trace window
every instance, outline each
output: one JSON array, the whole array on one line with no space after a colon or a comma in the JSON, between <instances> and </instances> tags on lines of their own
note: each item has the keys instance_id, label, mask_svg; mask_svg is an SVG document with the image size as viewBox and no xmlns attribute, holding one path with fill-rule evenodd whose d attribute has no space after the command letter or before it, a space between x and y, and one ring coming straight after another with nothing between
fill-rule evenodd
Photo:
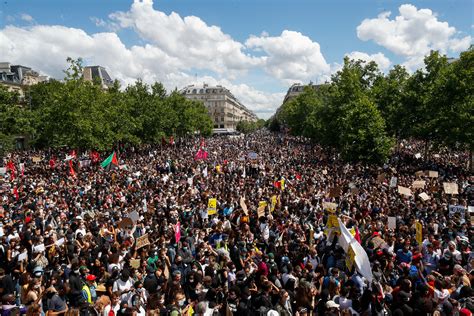
<instances>
[{"instance_id":1,"label":"window","mask_svg":"<svg viewBox=\"0 0 474 316\"><path fill-rule=\"evenodd\" d=\"M224 128L224 125L222 124L221 123L220 128Z\"/></svg>"}]
</instances>

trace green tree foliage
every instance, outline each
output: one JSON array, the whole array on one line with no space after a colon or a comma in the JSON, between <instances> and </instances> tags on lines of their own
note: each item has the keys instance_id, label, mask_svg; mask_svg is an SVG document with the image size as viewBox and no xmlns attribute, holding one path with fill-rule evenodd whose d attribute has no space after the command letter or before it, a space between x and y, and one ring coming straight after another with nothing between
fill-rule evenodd
<instances>
[{"instance_id":1,"label":"green tree foliage","mask_svg":"<svg viewBox=\"0 0 474 316\"><path fill-rule=\"evenodd\" d=\"M200 102L188 100L177 92L168 95L162 84L156 83L150 86L139 80L122 90L117 80L108 90L103 90L99 82L88 82L82 79L82 61L68 58L70 65L65 72L66 77L64 83L53 80L32 86L30 90L31 111L23 107L11 106L15 101L14 96L0 89L1 124L9 134L1 130L3 140L13 133L31 133L35 135L33 142L37 147L51 147L65 146L84 149L93 148L103 150L108 149L118 143L138 144L159 142L163 136L184 136L198 132L204 135L210 135L212 131L212 122L204 105Z\"/></svg>"},{"instance_id":2,"label":"green tree foliage","mask_svg":"<svg viewBox=\"0 0 474 316\"><path fill-rule=\"evenodd\" d=\"M262 119L260 119L255 122L245 121L239 121L236 127L237 131L246 134L253 132L259 129L261 129L266 126L266 121Z\"/></svg>"}]
</instances>

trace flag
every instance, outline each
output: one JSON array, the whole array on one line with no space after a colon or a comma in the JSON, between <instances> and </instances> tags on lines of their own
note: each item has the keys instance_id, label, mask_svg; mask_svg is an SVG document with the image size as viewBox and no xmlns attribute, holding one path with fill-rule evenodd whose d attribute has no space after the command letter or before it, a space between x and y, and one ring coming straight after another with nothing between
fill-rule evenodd
<instances>
[{"instance_id":1,"label":"flag","mask_svg":"<svg viewBox=\"0 0 474 316\"><path fill-rule=\"evenodd\" d=\"M90 156L90 158L93 164L95 164L99 162L100 160L100 156L98 152L96 151L91 151Z\"/></svg>"},{"instance_id":2,"label":"flag","mask_svg":"<svg viewBox=\"0 0 474 316\"><path fill-rule=\"evenodd\" d=\"M14 194L17 201L19 200L19 195L17 187L15 186L13 190L13 194Z\"/></svg>"},{"instance_id":3,"label":"flag","mask_svg":"<svg viewBox=\"0 0 474 316\"><path fill-rule=\"evenodd\" d=\"M206 176L207 178L208 174L207 166L203 169L202 173L205 178Z\"/></svg>"},{"instance_id":4,"label":"flag","mask_svg":"<svg viewBox=\"0 0 474 316\"><path fill-rule=\"evenodd\" d=\"M74 177L75 177L75 172L73 168L73 165L72 160L70 160L68 161L70 170L69 171L71 176Z\"/></svg>"},{"instance_id":5,"label":"flag","mask_svg":"<svg viewBox=\"0 0 474 316\"><path fill-rule=\"evenodd\" d=\"M55 166L56 161L54 157L52 157L49 161L49 165L52 170L53 168L54 170Z\"/></svg>"},{"instance_id":6,"label":"flag","mask_svg":"<svg viewBox=\"0 0 474 316\"><path fill-rule=\"evenodd\" d=\"M201 147L201 150L200 148L196 154L194 159L197 160L207 160L208 156L208 153L204 150Z\"/></svg>"},{"instance_id":7,"label":"flag","mask_svg":"<svg viewBox=\"0 0 474 316\"><path fill-rule=\"evenodd\" d=\"M296 173L296 178L297 180L301 180L302 177L300 173Z\"/></svg>"},{"instance_id":8,"label":"flag","mask_svg":"<svg viewBox=\"0 0 474 316\"><path fill-rule=\"evenodd\" d=\"M65 161L68 161L76 158L76 154L75 150L72 150L69 155L66 155L66 157Z\"/></svg>"},{"instance_id":9,"label":"flag","mask_svg":"<svg viewBox=\"0 0 474 316\"><path fill-rule=\"evenodd\" d=\"M112 168L118 168L119 166L119 165L116 153L114 152L104 160L101 164L102 167L108 170L109 170Z\"/></svg>"},{"instance_id":10,"label":"flag","mask_svg":"<svg viewBox=\"0 0 474 316\"><path fill-rule=\"evenodd\" d=\"M355 227L355 233L354 237L359 243L359 244L361 243L361 239L359 231L357 227Z\"/></svg>"},{"instance_id":11,"label":"flag","mask_svg":"<svg viewBox=\"0 0 474 316\"><path fill-rule=\"evenodd\" d=\"M246 169L244 165L242 176L242 178L246 178Z\"/></svg>"}]
</instances>

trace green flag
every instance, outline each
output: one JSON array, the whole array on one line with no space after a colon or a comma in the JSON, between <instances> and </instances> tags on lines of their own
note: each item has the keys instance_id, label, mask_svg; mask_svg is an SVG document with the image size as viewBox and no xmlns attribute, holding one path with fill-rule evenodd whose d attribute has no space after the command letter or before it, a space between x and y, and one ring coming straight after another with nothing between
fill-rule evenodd
<instances>
[{"instance_id":1,"label":"green flag","mask_svg":"<svg viewBox=\"0 0 474 316\"><path fill-rule=\"evenodd\" d=\"M118 162L118 160L115 152L113 152L110 156L105 159L101 164L102 167L108 169L113 168L117 168L119 167Z\"/></svg>"}]
</instances>

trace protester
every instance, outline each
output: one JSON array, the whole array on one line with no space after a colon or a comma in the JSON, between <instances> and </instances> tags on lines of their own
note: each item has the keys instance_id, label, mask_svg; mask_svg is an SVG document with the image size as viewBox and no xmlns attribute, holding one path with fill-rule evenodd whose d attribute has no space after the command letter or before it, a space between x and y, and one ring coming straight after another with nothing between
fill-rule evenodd
<instances>
[{"instance_id":1,"label":"protester","mask_svg":"<svg viewBox=\"0 0 474 316\"><path fill-rule=\"evenodd\" d=\"M262 130L241 138L215 137L204 140L193 138L176 139L173 145L118 147L108 163L101 165L90 160L87 152L73 156L66 150L30 151L16 152L5 156L0 174L0 293L2 297L2 316L15 312L31 315L245 315L388 315L468 315L473 309L474 256L472 252L473 230L470 211L473 204L472 176L466 168L467 153L442 150L425 159L418 159L416 153L423 152L424 144L405 140L383 167L344 163L333 151L325 150L305 139L275 134ZM445 182L457 185L457 195L445 188ZM23 175L10 166L24 164Z\"/></svg>"}]
</instances>

